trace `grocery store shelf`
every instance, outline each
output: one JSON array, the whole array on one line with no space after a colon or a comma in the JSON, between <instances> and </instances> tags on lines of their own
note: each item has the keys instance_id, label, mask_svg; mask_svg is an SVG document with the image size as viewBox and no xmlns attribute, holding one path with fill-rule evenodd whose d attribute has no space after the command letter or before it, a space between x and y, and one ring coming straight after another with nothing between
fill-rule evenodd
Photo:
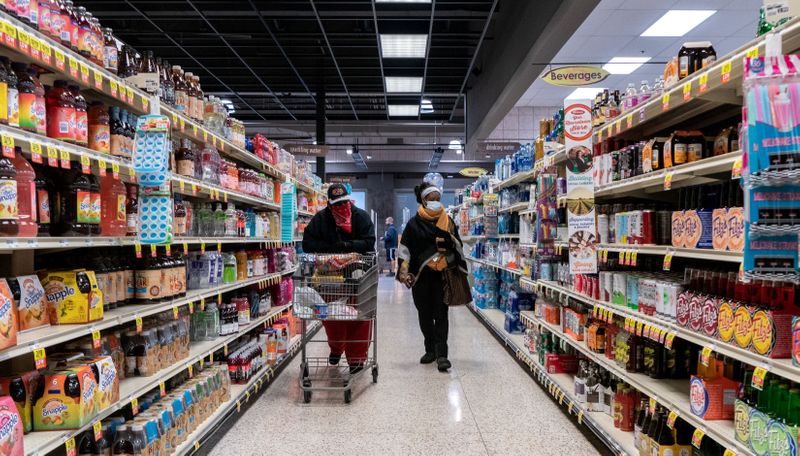
<instances>
[{"instance_id":1,"label":"grocery store shelf","mask_svg":"<svg viewBox=\"0 0 800 456\"><path fill-rule=\"evenodd\" d=\"M301 182L295 178L291 178L292 182L296 185L297 189L305 192L310 193L322 195L325 195L322 191L302 182Z\"/></svg>"},{"instance_id":2,"label":"grocery store shelf","mask_svg":"<svg viewBox=\"0 0 800 456\"><path fill-rule=\"evenodd\" d=\"M172 174L173 192L185 195L193 196L202 195L208 196L212 200L227 202L229 201L243 203L255 207L276 211L280 211L280 204L261 198L249 195L235 190L227 189L215 184L208 184L203 181L185 176Z\"/></svg>"},{"instance_id":3,"label":"grocery store shelf","mask_svg":"<svg viewBox=\"0 0 800 456\"><path fill-rule=\"evenodd\" d=\"M93 237L24 237L0 238L0 254L17 251L41 249L48 250L101 247L109 247L132 246L140 242L137 237L111 237L95 236ZM170 248L182 248L183 244L187 246L204 245L214 248L218 244L245 244L264 243L268 247L289 246L293 244L266 238L246 237L242 238L234 237L217 238L213 237L174 237ZM143 250L148 249L147 245L143 245ZM164 247L158 245L159 249Z\"/></svg>"},{"instance_id":4,"label":"grocery store shelf","mask_svg":"<svg viewBox=\"0 0 800 456\"><path fill-rule=\"evenodd\" d=\"M214 298L218 295L253 285L274 283L284 275L295 273L295 268L282 272L249 279L232 284L228 284L208 289L188 291L186 297L156 304L126 305L106 312L102 320L85 324L59 325L51 325L24 332L18 335L17 345L0 351L0 361L2 361L31 353L34 345L44 348L52 346L92 334L94 330L103 331L124 324L133 322L138 318L144 318L148 316L171 310L175 307L187 306L191 303L199 303L201 299Z\"/></svg>"},{"instance_id":5,"label":"grocery store shelf","mask_svg":"<svg viewBox=\"0 0 800 456\"><path fill-rule=\"evenodd\" d=\"M712 65L680 81L666 91L663 96L654 97L646 103L629 112L622 115L600 127L594 129L593 134L596 142L625 133L632 133L628 136L639 138L647 137L701 115L709 113L707 121L715 122L717 111L730 105L736 110L743 102L741 94L743 71L743 60L751 51L764 56L767 33L750 41L726 56L722 56ZM800 48L800 20L796 19L775 30L782 41L782 54L791 54ZM700 83L705 82L705 87L701 93ZM722 81L727 77L727 82Z\"/></svg>"},{"instance_id":6,"label":"grocery store shelf","mask_svg":"<svg viewBox=\"0 0 800 456\"><path fill-rule=\"evenodd\" d=\"M498 182L492 185L492 189L497 190L519 184L528 181L532 181L538 173L547 167L557 164L566 160L566 151L563 144L552 142L545 142L545 155L543 159L537 161L531 170L516 173L507 179Z\"/></svg>"},{"instance_id":7,"label":"grocery store shelf","mask_svg":"<svg viewBox=\"0 0 800 456\"><path fill-rule=\"evenodd\" d=\"M566 295L578 301L610 313L612 319L614 314L631 318L636 322L642 322L645 327L649 326L666 334L671 333L679 338L703 347L710 347L713 351L757 367L763 367L770 372L795 382L800 382L800 369L792 365L791 359L772 359L752 352L680 326L671 322L667 322L655 316L644 315L638 311L596 300L573 291L554 282L534 280L522 276L521 282L532 288L541 287Z\"/></svg>"},{"instance_id":8,"label":"grocery store shelf","mask_svg":"<svg viewBox=\"0 0 800 456\"><path fill-rule=\"evenodd\" d=\"M246 384L231 384L230 399L219 406L215 412L199 425L197 429L188 435L183 443L176 448L174 454L179 456L196 453L202 445L202 441L212 434L225 419L234 412L240 413L243 406L249 402L251 398L255 401L258 393L265 390L277 376L294 358L301 346L301 334L293 337L289 344L287 353L279 358L275 365L264 368ZM312 337L321 326L317 321L312 327L307 330Z\"/></svg>"},{"instance_id":9,"label":"grocery store shelf","mask_svg":"<svg viewBox=\"0 0 800 456\"><path fill-rule=\"evenodd\" d=\"M671 188L676 188L680 186L680 182L685 181L694 185L702 183L700 178L716 174L729 173L725 178L729 179L735 161L742 159L742 151L735 151L729 153L645 174L595 188L595 197L618 197L636 194L646 194L664 191L665 176L671 175Z\"/></svg>"},{"instance_id":10,"label":"grocery store shelf","mask_svg":"<svg viewBox=\"0 0 800 456\"><path fill-rule=\"evenodd\" d=\"M525 210L519 211L519 215L522 216L535 216L537 210L535 209L528 209L530 210Z\"/></svg>"},{"instance_id":11,"label":"grocery store shelf","mask_svg":"<svg viewBox=\"0 0 800 456\"><path fill-rule=\"evenodd\" d=\"M470 256L466 256L466 260L474 263L482 264L481 265L508 272L514 275L522 275L523 271L519 269L516 269L499 265L498 264L489 262L485 260L479 259Z\"/></svg>"},{"instance_id":12,"label":"grocery store shelf","mask_svg":"<svg viewBox=\"0 0 800 456\"><path fill-rule=\"evenodd\" d=\"M735 440L733 420L721 420L707 421L692 414L689 404L689 379L672 380L668 379L654 379L644 374L628 372L603 355L591 351L584 342L577 341L563 332L560 327L548 323L536 317L533 312L525 311L520 313L525 326L540 325L557 335L584 355L638 390L655 399L661 405L675 412L694 427L704 430L705 434L712 438L725 447L735 449L738 454L748 454L747 446L741 444Z\"/></svg>"},{"instance_id":13,"label":"grocery store shelf","mask_svg":"<svg viewBox=\"0 0 800 456\"><path fill-rule=\"evenodd\" d=\"M462 243L463 242L472 242L484 239L486 239L486 235L469 235L465 236L461 236Z\"/></svg>"},{"instance_id":14,"label":"grocery store shelf","mask_svg":"<svg viewBox=\"0 0 800 456\"><path fill-rule=\"evenodd\" d=\"M674 257L688 258L704 260L734 262L742 262L743 256L741 252L720 251L708 249L675 248L670 246L650 245L624 244L597 244L597 251L607 250L609 252L623 252L632 251L640 254L657 255L666 255L667 251L672 251Z\"/></svg>"},{"instance_id":15,"label":"grocery store shelf","mask_svg":"<svg viewBox=\"0 0 800 456\"><path fill-rule=\"evenodd\" d=\"M503 239L508 239L510 240L519 239L520 235L518 233L516 234L502 234L498 235L498 238Z\"/></svg>"},{"instance_id":16,"label":"grocery store shelf","mask_svg":"<svg viewBox=\"0 0 800 456\"><path fill-rule=\"evenodd\" d=\"M507 212L512 213L519 212L523 210L528 209L531 202L525 201L521 202L515 204L498 210L499 213L503 213Z\"/></svg>"},{"instance_id":17,"label":"grocery store shelf","mask_svg":"<svg viewBox=\"0 0 800 456\"><path fill-rule=\"evenodd\" d=\"M299 210L297 212L299 216L312 217L314 216L314 213L309 211L301 210L297 209Z\"/></svg>"},{"instance_id":18,"label":"grocery store shelf","mask_svg":"<svg viewBox=\"0 0 800 456\"><path fill-rule=\"evenodd\" d=\"M204 362L210 355L226 346L248 332L263 324L268 324L280 315L285 310L291 305L285 305L271 310L267 315L254 320L235 334L218 338L212 341L195 342L190 344L189 357L174 364L148 377L134 377L123 379L120 383L120 399L109 407L97 414L90 423L77 430L34 432L25 435L25 449L26 455L45 454L55 450L62 446L67 439L74 437L91 428L94 422L105 418L126 406L135 398L137 398L158 387L160 383L195 364Z\"/></svg>"},{"instance_id":19,"label":"grocery store shelf","mask_svg":"<svg viewBox=\"0 0 800 456\"><path fill-rule=\"evenodd\" d=\"M550 374L534 359L529 354L521 334L509 334L503 329L505 314L497 309L479 309L471 303L469 307L472 312L483 321L485 326L491 330L518 359L530 369L531 373L539 382L553 397L556 402L566 408L569 415L575 415L579 424L585 425L601 439L616 454L626 454L632 456L638 456L638 450L634 446L633 432L623 432L613 426L613 418L601 412L589 412L573 398L574 381L572 376L567 374Z\"/></svg>"}]
</instances>

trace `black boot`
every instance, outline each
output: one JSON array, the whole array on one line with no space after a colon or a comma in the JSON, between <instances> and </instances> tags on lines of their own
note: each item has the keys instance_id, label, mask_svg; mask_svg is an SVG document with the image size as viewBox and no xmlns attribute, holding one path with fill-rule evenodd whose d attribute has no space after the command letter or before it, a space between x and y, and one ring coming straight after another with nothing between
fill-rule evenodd
<instances>
[{"instance_id":1,"label":"black boot","mask_svg":"<svg viewBox=\"0 0 800 456\"><path fill-rule=\"evenodd\" d=\"M451 368L451 364L447 357L448 355L448 348L446 343L441 343L436 345L436 358L438 370L441 372L445 372Z\"/></svg>"},{"instance_id":2,"label":"black boot","mask_svg":"<svg viewBox=\"0 0 800 456\"><path fill-rule=\"evenodd\" d=\"M426 352L420 359L420 363L423 364L428 364L432 363L436 361L436 357L435 353L431 352Z\"/></svg>"},{"instance_id":3,"label":"black boot","mask_svg":"<svg viewBox=\"0 0 800 456\"><path fill-rule=\"evenodd\" d=\"M337 354L331 353L328 360L330 365L333 366L338 365L340 361L342 356L341 354Z\"/></svg>"}]
</instances>

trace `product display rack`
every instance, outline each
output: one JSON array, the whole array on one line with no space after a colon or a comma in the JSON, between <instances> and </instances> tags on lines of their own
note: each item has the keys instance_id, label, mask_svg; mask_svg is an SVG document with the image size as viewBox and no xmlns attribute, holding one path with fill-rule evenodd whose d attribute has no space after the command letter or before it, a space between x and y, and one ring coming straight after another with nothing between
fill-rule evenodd
<instances>
[{"instance_id":1,"label":"product display rack","mask_svg":"<svg viewBox=\"0 0 800 456\"><path fill-rule=\"evenodd\" d=\"M742 259L742 252L736 252L709 249L689 248L678 248L670 246L629 244L597 244L597 250L604 255L608 252L623 253L632 254L633 253L664 256L670 253L675 257L689 258L693 259L741 263Z\"/></svg>"},{"instance_id":2,"label":"product display rack","mask_svg":"<svg viewBox=\"0 0 800 456\"><path fill-rule=\"evenodd\" d=\"M559 405L566 410L570 417L574 416L579 425L584 425L606 444L615 454L635 456L639 454L638 450L634 447L633 434L629 432L622 432L613 427L613 419L604 413L588 411L576 401L573 394L574 382L570 374L550 374L534 359L529 356L521 334L509 334L503 330L504 313L496 309L482 309L475 307L472 303L467 306L477 318L498 338L511 354L515 355L519 362L529 368L529 374L542 385Z\"/></svg>"},{"instance_id":3,"label":"product display rack","mask_svg":"<svg viewBox=\"0 0 800 456\"><path fill-rule=\"evenodd\" d=\"M38 249L45 250L105 247L135 246L139 243L136 237L111 237L98 236L94 237L28 237L0 238L0 254L8 253L21 250L34 250ZM212 248L219 244L263 244L269 247L291 246L297 240L290 242L277 241L272 239L251 237L246 238L228 237L217 238L209 237L174 237L171 246L175 248L182 248L182 246L197 245L201 246L201 250L206 246Z\"/></svg>"},{"instance_id":4,"label":"product display rack","mask_svg":"<svg viewBox=\"0 0 800 456\"><path fill-rule=\"evenodd\" d=\"M469 261L499 270L505 271L515 275L519 275L524 274L522 270L507 267L494 263L468 256L465 258Z\"/></svg>"},{"instance_id":5,"label":"product display rack","mask_svg":"<svg viewBox=\"0 0 800 456\"><path fill-rule=\"evenodd\" d=\"M129 406L133 400L160 386L166 380L185 370L194 371L194 365L198 365L202 368L206 360L210 358L213 363L213 353L219 350L227 351L227 345L259 326L268 324L279 316L285 310L291 305L285 305L273 309L266 315L256 319L235 334L220 337L212 341L194 342L190 344L190 353L188 358L180 361L148 377L135 377L123 379L120 383L120 400L96 415L90 423L76 430L58 431L38 431L29 433L25 437L25 449L26 455L42 455L56 450L68 440L91 428L94 423L109 416L114 412Z\"/></svg>"},{"instance_id":6,"label":"product display rack","mask_svg":"<svg viewBox=\"0 0 800 456\"><path fill-rule=\"evenodd\" d=\"M528 171L517 173L505 180L492 184L492 190L498 190L515 185L531 180L545 168L559 164L564 162L567 159L566 150L562 144L554 142L546 142L544 146L545 152L545 156L541 159L536 161L532 169Z\"/></svg>"}]
</instances>

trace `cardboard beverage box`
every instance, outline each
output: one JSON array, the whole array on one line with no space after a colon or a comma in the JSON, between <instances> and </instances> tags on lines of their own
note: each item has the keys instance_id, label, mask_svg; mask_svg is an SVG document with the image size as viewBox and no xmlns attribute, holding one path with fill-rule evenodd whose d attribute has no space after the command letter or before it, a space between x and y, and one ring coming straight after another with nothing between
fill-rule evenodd
<instances>
[{"instance_id":1,"label":"cardboard beverage box","mask_svg":"<svg viewBox=\"0 0 800 456\"><path fill-rule=\"evenodd\" d=\"M735 345L744 349L749 349L752 341L753 335L752 307L746 305L746 304L738 303L734 310L734 319L733 324Z\"/></svg>"},{"instance_id":2,"label":"cardboard beverage box","mask_svg":"<svg viewBox=\"0 0 800 456\"><path fill-rule=\"evenodd\" d=\"M17 345L18 321L18 315L16 306L10 289L5 279L0 279L0 350Z\"/></svg>"},{"instance_id":3,"label":"cardboard beverage box","mask_svg":"<svg viewBox=\"0 0 800 456\"><path fill-rule=\"evenodd\" d=\"M18 413L21 419L24 433L31 432L33 428L32 423L33 397L38 386L41 377L38 371L34 370L26 373L0 378L0 395L6 396L10 396L16 405Z\"/></svg>"},{"instance_id":4,"label":"cardboard beverage box","mask_svg":"<svg viewBox=\"0 0 800 456\"><path fill-rule=\"evenodd\" d=\"M707 420L730 420L734 418L734 407L740 384L724 377L712 379L705 379L692 375L690 383L690 407L693 414Z\"/></svg>"},{"instance_id":5,"label":"cardboard beverage box","mask_svg":"<svg viewBox=\"0 0 800 456\"><path fill-rule=\"evenodd\" d=\"M45 290L45 295L48 305L50 324L63 324L86 323L103 319L103 297L98 285L93 271L79 270L71 271L52 271L42 272L38 275Z\"/></svg>"},{"instance_id":6,"label":"cardboard beverage box","mask_svg":"<svg viewBox=\"0 0 800 456\"><path fill-rule=\"evenodd\" d=\"M770 358L786 358L790 357L792 350L792 322L793 316L789 311L783 310L766 310L760 309L752 312L752 338L750 346L750 351Z\"/></svg>"},{"instance_id":7,"label":"cardboard beverage box","mask_svg":"<svg viewBox=\"0 0 800 456\"><path fill-rule=\"evenodd\" d=\"M97 412L103 411L119 400L119 378L113 361L110 356L90 357L85 357L80 354L76 356L73 354L56 354L49 356L51 364L55 359L57 369L80 369L84 367L89 367L94 375L96 386L94 397Z\"/></svg>"},{"instance_id":8,"label":"cardboard beverage box","mask_svg":"<svg viewBox=\"0 0 800 456\"><path fill-rule=\"evenodd\" d=\"M13 399L8 396L0 396L0 453L4 456L25 456L24 446L23 427L22 420L18 413Z\"/></svg>"},{"instance_id":9,"label":"cardboard beverage box","mask_svg":"<svg viewBox=\"0 0 800 456\"><path fill-rule=\"evenodd\" d=\"M701 321L702 333L713 338L717 336L720 310L719 308L721 301L719 298L712 296L707 296L703 299L702 306L702 314Z\"/></svg>"},{"instance_id":10,"label":"cardboard beverage box","mask_svg":"<svg viewBox=\"0 0 800 456\"><path fill-rule=\"evenodd\" d=\"M544 366L546 371L551 374L556 374L565 373L569 374L576 373L578 368L578 358L573 355L546 353L544 356Z\"/></svg>"},{"instance_id":11,"label":"cardboard beverage box","mask_svg":"<svg viewBox=\"0 0 800 456\"><path fill-rule=\"evenodd\" d=\"M800 317L794 316L792 322L792 364L795 366L800 366Z\"/></svg>"},{"instance_id":12,"label":"cardboard beverage box","mask_svg":"<svg viewBox=\"0 0 800 456\"><path fill-rule=\"evenodd\" d=\"M735 304L730 301L722 300L718 308L718 312L717 335L718 339L726 343L734 344L734 314Z\"/></svg>"},{"instance_id":13,"label":"cardboard beverage box","mask_svg":"<svg viewBox=\"0 0 800 456\"><path fill-rule=\"evenodd\" d=\"M8 279L8 283L14 296L17 306L17 312L19 319L19 331L22 332L35 328L48 325L50 324L45 297L44 289L36 275L26 275Z\"/></svg>"},{"instance_id":14,"label":"cardboard beverage box","mask_svg":"<svg viewBox=\"0 0 800 456\"><path fill-rule=\"evenodd\" d=\"M43 386L40 387L35 398L33 414L33 426L35 431L77 429L89 423L96 413L96 403L95 396L97 389L97 385L94 374L88 365L49 373L44 376Z\"/></svg>"}]
</instances>

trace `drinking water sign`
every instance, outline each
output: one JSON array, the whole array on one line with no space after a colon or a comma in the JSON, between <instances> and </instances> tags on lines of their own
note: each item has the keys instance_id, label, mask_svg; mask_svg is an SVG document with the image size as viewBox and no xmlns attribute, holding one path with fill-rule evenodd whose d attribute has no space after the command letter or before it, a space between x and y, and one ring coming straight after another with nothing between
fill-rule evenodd
<instances>
[{"instance_id":1,"label":"drinking water sign","mask_svg":"<svg viewBox=\"0 0 800 456\"><path fill-rule=\"evenodd\" d=\"M601 82L606 79L609 75L607 71L599 67L584 65L572 65L552 69L544 73L541 77L542 80L550 84L558 86L582 86L595 84Z\"/></svg>"}]
</instances>

